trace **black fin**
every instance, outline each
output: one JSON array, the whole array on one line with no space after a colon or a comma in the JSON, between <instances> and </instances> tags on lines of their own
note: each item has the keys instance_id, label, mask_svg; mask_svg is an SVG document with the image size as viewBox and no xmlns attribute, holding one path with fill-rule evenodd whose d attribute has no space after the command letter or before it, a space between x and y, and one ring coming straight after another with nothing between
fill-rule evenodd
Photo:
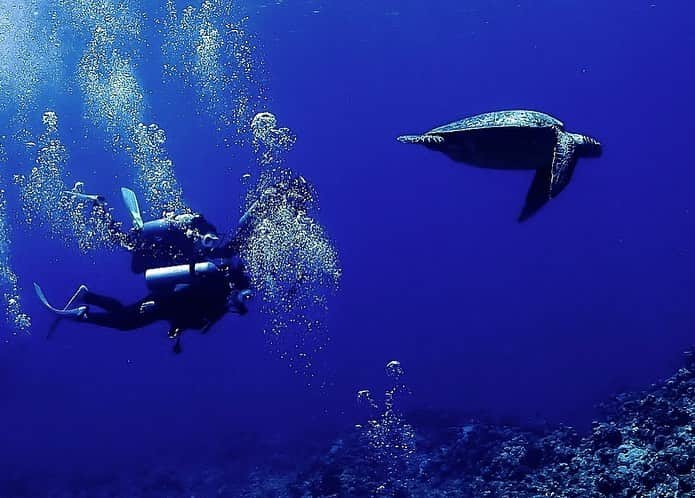
<instances>
[{"instance_id":1,"label":"black fin","mask_svg":"<svg viewBox=\"0 0 695 498\"><path fill-rule=\"evenodd\" d=\"M534 178L527 194L525 203L521 213L518 219L519 222L523 222L532 216L550 200L551 168L537 169Z\"/></svg>"}]
</instances>

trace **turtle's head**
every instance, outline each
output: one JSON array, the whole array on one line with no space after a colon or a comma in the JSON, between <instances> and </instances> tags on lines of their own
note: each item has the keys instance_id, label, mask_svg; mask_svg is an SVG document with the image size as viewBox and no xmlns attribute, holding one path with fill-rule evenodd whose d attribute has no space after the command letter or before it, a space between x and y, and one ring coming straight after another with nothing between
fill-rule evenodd
<instances>
[{"instance_id":1,"label":"turtle's head","mask_svg":"<svg viewBox=\"0 0 695 498\"><path fill-rule=\"evenodd\" d=\"M599 141L587 136L579 134L570 133L574 141L579 155L583 157L600 157L602 153L602 147Z\"/></svg>"}]
</instances>

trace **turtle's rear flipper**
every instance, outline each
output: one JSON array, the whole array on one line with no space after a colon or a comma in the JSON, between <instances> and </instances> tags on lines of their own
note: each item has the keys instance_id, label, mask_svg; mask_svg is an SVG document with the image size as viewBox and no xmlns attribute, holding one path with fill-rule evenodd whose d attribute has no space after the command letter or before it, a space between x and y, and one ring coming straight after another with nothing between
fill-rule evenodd
<instances>
[{"instance_id":1,"label":"turtle's rear flipper","mask_svg":"<svg viewBox=\"0 0 695 498\"><path fill-rule=\"evenodd\" d=\"M526 201L517 221L523 222L533 215L550 200L550 192L551 170L547 168L536 170L535 176L527 194Z\"/></svg>"}]
</instances>

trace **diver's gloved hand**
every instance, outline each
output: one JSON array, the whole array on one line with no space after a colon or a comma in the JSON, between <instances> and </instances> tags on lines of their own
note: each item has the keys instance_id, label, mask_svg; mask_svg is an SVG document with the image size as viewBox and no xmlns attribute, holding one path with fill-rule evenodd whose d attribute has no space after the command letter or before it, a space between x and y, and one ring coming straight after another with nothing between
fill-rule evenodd
<instances>
[{"instance_id":1,"label":"diver's gloved hand","mask_svg":"<svg viewBox=\"0 0 695 498\"><path fill-rule=\"evenodd\" d=\"M253 298L253 292L249 289L244 289L239 291L232 294L229 299L228 304L230 307L234 308L235 312L242 315L248 313L248 308L247 306Z\"/></svg>"},{"instance_id":2,"label":"diver's gloved hand","mask_svg":"<svg viewBox=\"0 0 695 498\"><path fill-rule=\"evenodd\" d=\"M157 305L155 301L150 300L142 303L139 308L139 313L141 314L145 314L156 310L157 309Z\"/></svg>"},{"instance_id":3,"label":"diver's gloved hand","mask_svg":"<svg viewBox=\"0 0 695 498\"><path fill-rule=\"evenodd\" d=\"M181 336L183 331L180 327L172 326L168 333L168 337L176 342L173 347L173 351L175 354L179 354L182 352L181 343Z\"/></svg>"},{"instance_id":4,"label":"diver's gloved hand","mask_svg":"<svg viewBox=\"0 0 695 498\"><path fill-rule=\"evenodd\" d=\"M218 246L220 242L220 237L213 233L207 233L201 236L201 244L204 248L208 249L212 249Z\"/></svg>"},{"instance_id":5,"label":"diver's gloved hand","mask_svg":"<svg viewBox=\"0 0 695 498\"><path fill-rule=\"evenodd\" d=\"M246 303L252 300L253 298L253 292L249 289L246 289L239 291L236 296L236 300L240 303Z\"/></svg>"}]
</instances>

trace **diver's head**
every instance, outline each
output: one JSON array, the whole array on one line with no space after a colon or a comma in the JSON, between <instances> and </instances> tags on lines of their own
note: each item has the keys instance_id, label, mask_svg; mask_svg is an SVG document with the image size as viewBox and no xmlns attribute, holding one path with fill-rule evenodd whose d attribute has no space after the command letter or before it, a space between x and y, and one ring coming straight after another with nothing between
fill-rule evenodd
<instances>
[{"instance_id":1,"label":"diver's head","mask_svg":"<svg viewBox=\"0 0 695 498\"><path fill-rule=\"evenodd\" d=\"M251 290L249 289L245 289L238 292L237 297L238 300L245 303L251 301L253 298L253 294Z\"/></svg>"},{"instance_id":2,"label":"diver's head","mask_svg":"<svg viewBox=\"0 0 695 498\"><path fill-rule=\"evenodd\" d=\"M234 293L231 297L231 303L241 315L248 313L248 304L252 301L253 297L253 292L249 289L244 289Z\"/></svg>"},{"instance_id":3,"label":"diver's head","mask_svg":"<svg viewBox=\"0 0 695 498\"><path fill-rule=\"evenodd\" d=\"M192 235L195 239L195 243L198 250L203 251L208 251L217 248L221 243L221 239L218 234L216 227L210 223L200 214L194 214L188 223L188 227L192 231Z\"/></svg>"},{"instance_id":4,"label":"diver's head","mask_svg":"<svg viewBox=\"0 0 695 498\"><path fill-rule=\"evenodd\" d=\"M217 234L213 233L206 233L201 236L201 240L200 242L202 246L207 249L213 249L219 246L221 239Z\"/></svg>"}]
</instances>

